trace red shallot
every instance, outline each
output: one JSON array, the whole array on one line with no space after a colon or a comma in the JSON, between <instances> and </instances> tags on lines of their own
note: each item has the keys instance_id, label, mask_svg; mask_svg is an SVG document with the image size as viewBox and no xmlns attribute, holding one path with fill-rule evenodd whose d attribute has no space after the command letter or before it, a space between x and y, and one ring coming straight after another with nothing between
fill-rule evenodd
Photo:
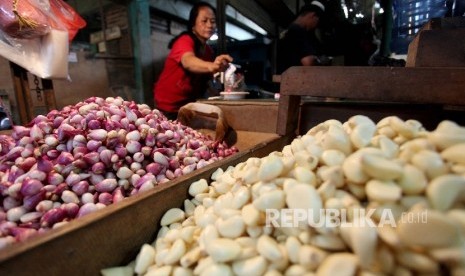
<instances>
[{"instance_id":1,"label":"red shallot","mask_svg":"<svg viewBox=\"0 0 465 276\"><path fill-rule=\"evenodd\" d=\"M237 152L238 150L201 133L176 121L169 120L156 109L150 109L147 105L112 97L106 98L92 97L75 105L66 106L60 110L54 110L45 115L36 116L27 126L14 126L11 136L0 134L0 249L16 241L22 241L31 236L65 224L69 221L123 200L127 197L152 189L156 186L205 166Z\"/></svg>"}]
</instances>

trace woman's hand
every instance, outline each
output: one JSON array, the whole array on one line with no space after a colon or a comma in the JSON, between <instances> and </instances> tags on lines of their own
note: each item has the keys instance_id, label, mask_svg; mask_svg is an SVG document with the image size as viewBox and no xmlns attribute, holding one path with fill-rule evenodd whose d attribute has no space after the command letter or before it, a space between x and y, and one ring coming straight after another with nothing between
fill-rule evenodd
<instances>
[{"instance_id":1,"label":"woman's hand","mask_svg":"<svg viewBox=\"0 0 465 276\"><path fill-rule=\"evenodd\" d=\"M193 52L187 52L182 55L181 62L182 66L187 70L194 73L211 73L216 74L214 73L225 71L229 67L229 63L233 61L233 59L230 55L224 54L217 56L213 62L203 60L195 56Z\"/></svg>"},{"instance_id":2,"label":"woman's hand","mask_svg":"<svg viewBox=\"0 0 465 276\"><path fill-rule=\"evenodd\" d=\"M211 71L212 73L221 72L225 71L229 66L229 62L230 64L233 60L233 59L230 55L226 54L222 54L222 55L217 56L213 62L213 67L212 65Z\"/></svg>"}]
</instances>

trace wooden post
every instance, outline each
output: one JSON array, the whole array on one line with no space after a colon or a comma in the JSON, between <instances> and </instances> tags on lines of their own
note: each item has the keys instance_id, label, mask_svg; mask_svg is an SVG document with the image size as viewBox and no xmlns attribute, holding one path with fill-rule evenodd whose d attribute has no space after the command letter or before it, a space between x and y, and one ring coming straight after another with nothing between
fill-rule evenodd
<instances>
[{"instance_id":1,"label":"wooden post","mask_svg":"<svg viewBox=\"0 0 465 276\"><path fill-rule=\"evenodd\" d=\"M25 125L33 119L34 115L33 108L33 104L31 96L30 91L27 74L27 71L23 68L19 66L14 63L10 62L10 67L12 70L12 76L15 93L16 101L18 107L18 111L20 116L20 125ZM11 123L14 124L14 122Z\"/></svg>"},{"instance_id":2,"label":"wooden post","mask_svg":"<svg viewBox=\"0 0 465 276\"><path fill-rule=\"evenodd\" d=\"M216 14L217 19L218 39L218 54L222 54L227 53L227 49L226 44L227 44L226 31L226 1L224 0L218 0L216 1L217 7L217 16Z\"/></svg>"},{"instance_id":3,"label":"wooden post","mask_svg":"<svg viewBox=\"0 0 465 276\"><path fill-rule=\"evenodd\" d=\"M278 118L277 133L282 136L290 134L296 134L298 127L298 123L300 104L300 96L295 96L281 95L280 97L278 111Z\"/></svg>"},{"instance_id":4,"label":"wooden post","mask_svg":"<svg viewBox=\"0 0 465 276\"><path fill-rule=\"evenodd\" d=\"M49 112L52 110L56 110L57 108L56 100L53 88L53 85L52 80L46 79L41 79L43 89L45 104L47 112Z\"/></svg>"},{"instance_id":5,"label":"wooden post","mask_svg":"<svg viewBox=\"0 0 465 276\"><path fill-rule=\"evenodd\" d=\"M133 95L135 101L153 106L154 105L153 94L153 84L154 80L153 69L153 60L152 53L153 49L152 45L150 25L150 5L148 0L139 0L135 1L130 1L128 8L129 21L131 29L131 34L133 47L136 90L135 95Z\"/></svg>"}]
</instances>

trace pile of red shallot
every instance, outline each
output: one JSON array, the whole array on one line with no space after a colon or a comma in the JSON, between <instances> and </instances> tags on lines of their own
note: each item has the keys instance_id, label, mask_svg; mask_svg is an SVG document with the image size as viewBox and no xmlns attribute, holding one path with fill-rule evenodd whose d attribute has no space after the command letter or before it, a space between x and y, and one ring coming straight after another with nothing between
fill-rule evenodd
<instances>
[{"instance_id":1,"label":"pile of red shallot","mask_svg":"<svg viewBox=\"0 0 465 276\"><path fill-rule=\"evenodd\" d=\"M177 122L169 120L158 111L146 105L111 97L106 99L93 97L72 106L66 106L61 111L54 110L45 115L36 116L27 126L15 126L10 136L0 134L0 248L17 241L22 241L37 233L43 232L122 200L127 197L153 188L157 185L193 171L237 152L238 150Z\"/></svg>"}]
</instances>

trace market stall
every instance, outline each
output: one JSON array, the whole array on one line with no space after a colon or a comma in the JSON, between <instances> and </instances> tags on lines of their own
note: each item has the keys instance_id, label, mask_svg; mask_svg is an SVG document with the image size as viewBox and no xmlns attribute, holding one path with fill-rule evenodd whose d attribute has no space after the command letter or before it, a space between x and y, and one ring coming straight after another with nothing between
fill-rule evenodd
<instances>
[{"instance_id":1,"label":"market stall","mask_svg":"<svg viewBox=\"0 0 465 276\"><path fill-rule=\"evenodd\" d=\"M100 272L104 275L114 275L119 273L162 274L179 273L207 275L229 274L240 275L304 275L309 272L318 275L357 275L361 273L387 275L395 275L425 273L435 275L460 275L464 274L463 225L464 158L465 128L447 118L450 106L455 106L452 116L463 116L463 100L456 100L463 91L464 70L459 68L444 70L425 68L376 68L318 68L294 67L285 72L281 79L281 94L277 127L281 134L296 137L290 143L262 158L258 158L252 153L247 160L225 170L220 169L203 179L196 179L190 183L185 203L169 210L163 214L156 228L157 238L144 244L131 262L106 268ZM318 106L316 111L311 108L319 103L315 98L336 103L341 110L356 103L351 113L343 112L347 119L334 119L341 116L333 106ZM421 118L433 121L442 120L429 131L421 121L407 117L419 115L405 111L414 104L414 112L422 111ZM447 92L442 91L443 83L436 80L438 76L447 81ZM375 107L366 112L367 105L360 104L360 100L367 101ZM315 122L307 126L306 117ZM419 109L432 104L434 109ZM375 87L377 81L385 86Z\"/></svg>"},{"instance_id":2,"label":"market stall","mask_svg":"<svg viewBox=\"0 0 465 276\"><path fill-rule=\"evenodd\" d=\"M0 274L9 275L265 275L335 275L339 273L346 275L465 275L465 156L464 98L465 68L333 67L292 67L280 76L280 100L211 100L199 102L218 106L223 114L209 118L215 121L224 117L228 127L222 141L208 135L212 130L198 129L165 118L159 111L144 104L117 97L94 97L35 117L26 109L22 110L22 119L31 121L15 127L10 133L0 135ZM14 74L19 86L24 80L23 70L16 70ZM53 87L44 85L50 97Z\"/></svg>"}]
</instances>

